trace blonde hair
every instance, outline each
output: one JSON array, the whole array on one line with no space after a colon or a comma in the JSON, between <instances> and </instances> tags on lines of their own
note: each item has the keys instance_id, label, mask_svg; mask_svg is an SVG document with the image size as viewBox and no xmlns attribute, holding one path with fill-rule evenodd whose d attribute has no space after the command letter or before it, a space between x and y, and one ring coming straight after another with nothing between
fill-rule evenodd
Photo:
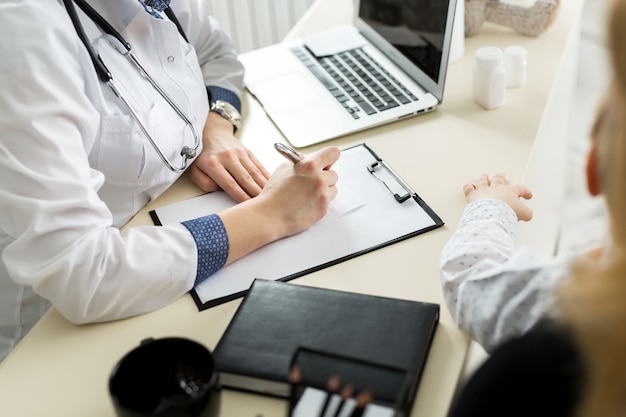
<instances>
[{"instance_id":1,"label":"blonde hair","mask_svg":"<svg viewBox=\"0 0 626 417\"><path fill-rule=\"evenodd\" d=\"M558 305L564 318L581 350L587 367L588 377L578 413L579 417L609 417L626 416L626 125L626 51L621 45L626 39L626 0L612 0L608 21L608 42L613 72L613 81L599 109L591 135L596 152L599 182L604 197L609 218L611 242L600 260L593 260L582 257L575 262L572 273L572 279L558 291Z\"/></svg>"}]
</instances>

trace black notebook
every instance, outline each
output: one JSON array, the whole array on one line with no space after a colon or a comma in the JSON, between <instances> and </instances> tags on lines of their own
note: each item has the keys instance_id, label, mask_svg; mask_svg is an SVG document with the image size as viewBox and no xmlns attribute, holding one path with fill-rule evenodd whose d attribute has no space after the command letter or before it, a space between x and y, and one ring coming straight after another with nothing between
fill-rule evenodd
<instances>
[{"instance_id":1,"label":"black notebook","mask_svg":"<svg viewBox=\"0 0 626 417\"><path fill-rule=\"evenodd\" d=\"M297 352L309 349L359 361L374 367L391 369L401 379L394 382L397 388L390 394L385 394L385 399L405 410L409 410L413 402L439 318L439 304L402 300L305 286L285 282L256 279L213 352L219 371L223 387L288 398L291 392L287 378L290 366ZM361 372L359 384L370 385L362 375L368 372Z\"/></svg>"}]
</instances>

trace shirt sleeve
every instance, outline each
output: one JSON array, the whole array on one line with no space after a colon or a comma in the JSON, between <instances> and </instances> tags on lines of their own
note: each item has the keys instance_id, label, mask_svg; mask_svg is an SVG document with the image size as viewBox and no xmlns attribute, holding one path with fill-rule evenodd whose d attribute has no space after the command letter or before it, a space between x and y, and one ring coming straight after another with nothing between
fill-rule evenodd
<instances>
[{"instance_id":1,"label":"shirt sleeve","mask_svg":"<svg viewBox=\"0 0 626 417\"><path fill-rule=\"evenodd\" d=\"M200 283L219 270L225 265L229 251L229 242L226 230L219 216L215 214L188 221L182 223L189 231L192 235L196 243L198 250L198 264L195 285Z\"/></svg>"},{"instance_id":2,"label":"shirt sleeve","mask_svg":"<svg viewBox=\"0 0 626 417\"><path fill-rule=\"evenodd\" d=\"M243 89L244 67L237 57L237 53L231 40L215 18L210 15L206 2L201 0L174 1L171 6L188 38L195 49L200 64L207 89L211 96L213 101L220 99L228 102L241 112L241 103L240 99Z\"/></svg>"},{"instance_id":3,"label":"shirt sleeve","mask_svg":"<svg viewBox=\"0 0 626 417\"><path fill-rule=\"evenodd\" d=\"M572 257L555 258L548 261L542 261L527 248L516 249L514 243L517 221L514 211L505 203L498 200L486 199L467 204L458 228L442 251L440 262L441 281L445 301L458 327L477 341L489 352L504 341L524 333L545 316L553 314L553 293L555 286L567 276Z\"/></svg>"}]
</instances>

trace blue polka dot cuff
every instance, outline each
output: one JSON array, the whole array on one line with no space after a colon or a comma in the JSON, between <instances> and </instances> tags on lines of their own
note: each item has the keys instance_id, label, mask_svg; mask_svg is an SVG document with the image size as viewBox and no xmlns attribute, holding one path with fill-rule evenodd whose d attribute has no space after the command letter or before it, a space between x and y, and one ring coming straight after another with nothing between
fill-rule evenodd
<instances>
[{"instance_id":1,"label":"blue polka dot cuff","mask_svg":"<svg viewBox=\"0 0 626 417\"><path fill-rule=\"evenodd\" d=\"M195 285L197 285L219 270L225 265L229 252L229 242L226 230L219 216L215 214L183 222L182 223L190 232L196 242L198 253L198 260L197 273Z\"/></svg>"}]
</instances>

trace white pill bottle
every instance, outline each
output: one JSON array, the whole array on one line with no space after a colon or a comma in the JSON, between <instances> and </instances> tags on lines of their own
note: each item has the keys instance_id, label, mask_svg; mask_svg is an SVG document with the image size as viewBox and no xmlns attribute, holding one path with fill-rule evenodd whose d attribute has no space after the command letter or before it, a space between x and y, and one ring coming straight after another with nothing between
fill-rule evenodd
<instances>
[{"instance_id":1,"label":"white pill bottle","mask_svg":"<svg viewBox=\"0 0 626 417\"><path fill-rule=\"evenodd\" d=\"M507 46L504 51L504 64L507 80L507 87L512 88L516 88L521 87L526 84L527 78L527 51L522 46Z\"/></svg>"},{"instance_id":2,"label":"white pill bottle","mask_svg":"<svg viewBox=\"0 0 626 417\"><path fill-rule=\"evenodd\" d=\"M473 97L474 101L486 109L490 110L499 107L505 103L506 77L503 61L503 53L501 49L496 47L484 47L477 50L475 54L475 61L473 69Z\"/></svg>"}]
</instances>

